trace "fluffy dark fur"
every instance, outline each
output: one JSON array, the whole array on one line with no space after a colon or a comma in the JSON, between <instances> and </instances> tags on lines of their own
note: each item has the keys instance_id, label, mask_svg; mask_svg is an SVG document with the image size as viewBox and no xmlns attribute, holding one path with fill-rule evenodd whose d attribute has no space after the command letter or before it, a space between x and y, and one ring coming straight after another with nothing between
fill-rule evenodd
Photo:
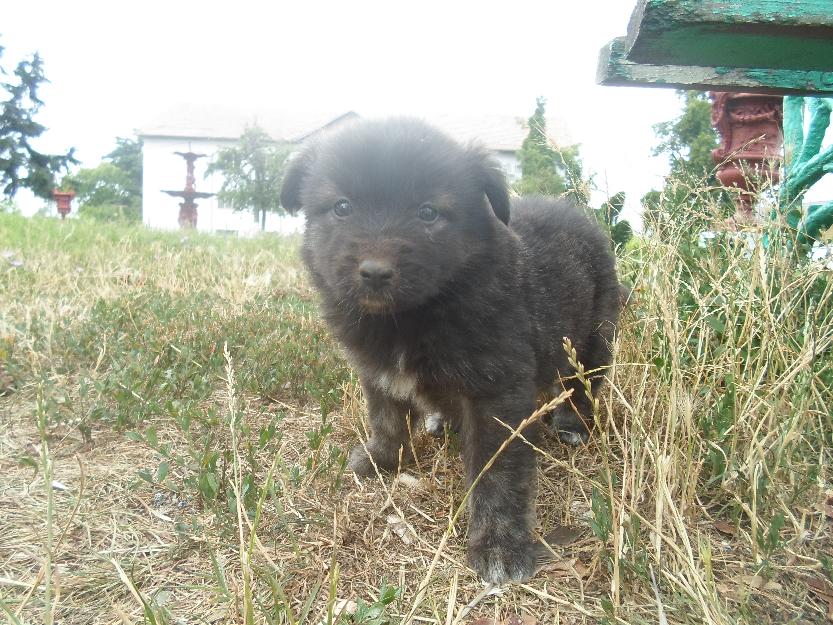
<instances>
[{"instance_id":1,"label":"fluffy dark fur","mask_svg":"<svg viewBox=\"0 0 833 625\"><path fill-rule=\"evenodd\" d=\"M608 364L619 304L619 289L608 239L583 213L566 202L542 198L523 198L510 203L504 179L495 162L479 147L463 147L436 130L414 119L360 122L323 140L291 161L280 200L288 211L306 211L303 259L322 298L323 314L360 376L367 401L371 439L351 451L350 467L361 476L374 473L370 457L381 469L396 469L401 454L408 457L406 414L439 413L460 428L467 480L472 481L509 435L494 417L514 427L535 410L538 394L553 392L560 378L573 375L563 348L563 337L570 337L588 371ZM532 449L516 439L477 484L470 500L469 561L486 581L524 580L535 573L539 551L533 538L536 462ZM586 439L586 428L570 409L553 416L564 440L574 443ZM587 417L589 404L582 387L569 380L576 411ZM524 432L533 443L540 435L537 423Z\"/></svg>"}]
</instances>

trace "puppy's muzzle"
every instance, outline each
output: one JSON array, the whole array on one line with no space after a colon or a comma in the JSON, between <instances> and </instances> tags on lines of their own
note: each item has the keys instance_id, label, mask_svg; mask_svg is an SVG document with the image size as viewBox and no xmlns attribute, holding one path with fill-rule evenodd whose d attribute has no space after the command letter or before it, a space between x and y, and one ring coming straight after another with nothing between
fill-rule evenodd
<instances>
[{"instance_id":1,"label":"puppy's muzzle","mask_svg":"<svg viewBox=\"0 0 833 625\"><path fill-rule=\"evenodd\" d=\"M387 261L379 259L364 259L359 266L359 271L363 284L368 287L375 290L382 290L390 286L394 277L394 269L391 263Z\"/></svg>"}]
</instances>

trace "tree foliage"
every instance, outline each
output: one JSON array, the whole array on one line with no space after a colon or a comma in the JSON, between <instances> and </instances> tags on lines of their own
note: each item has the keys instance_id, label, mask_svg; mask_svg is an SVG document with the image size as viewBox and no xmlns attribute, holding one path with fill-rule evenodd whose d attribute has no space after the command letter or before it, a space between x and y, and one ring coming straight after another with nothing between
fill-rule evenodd
<instances>
[{"instance_id":1,"label":"tree foliage","mask_svg":"<svg viewBox=\"0 0 833 625\"><path fill-rule=\"evenodd\" d=\"M34 120L44 103L38 96L38 88L47 80L43 71L43 61L37 53L30 58L20 61L12 73L13 77L7 81L8 73L0 66L0 74L4 77L0 85L0 91L5 92L5 98L0 104L0 183L2 194L9 198L13 197L20 188L28 188L37 196L46 199L50 198L58 174L67 169L69 165L77 163L72 149L65 155L52 155L43 153L32 147L32 141L41 136L47 128ZM5 49L0 45L0 58Z\"/></svg>"},{"instance_id":2,"label":"tree foliage","mask_svg":"<svg viewBox=\"0 0 833 625\"><path fill-rule=\"evenodd\" d=\"M140 137L136 139L117 137L115 149L104 157L104 160L109 162L127 175L124 181L124 189L141 203L143 180L143 143Z\"/></svg>"},{"instance_id":3,"label":"tree foliage","mask_svg":"<svg viewBox=\"0 0 833 625\"><path fill-rule=\"evenodd\" d=\"M79 214L101 221L112 221L116 220L139 221L141 217L142 191L142 141L126 138L116 138L117 147L105 157L99 165L93 168L82 168L77 173L65 176L61 187L74 189L79 205Z\"/></svg>"},{"instance_id":4,"label":"tree foliage","mask_svg":"<svg viewBox=\"0 0 833 625\"><path fill-rule=\"evenodd\" d=\"M523 143L518 155L522 171L522 179L515 185L515 189L520 195L535 194L555 196L568 195L581 204L586 205L588 199L586 185L583 180L583 167L579 155L578 145L557 148L547 133L546 118L546 100L540 96L536 101L535 111L528 121L529 132Z\"/></svg>"},{"instance_id":5,"label":"tree foliage","mask_svg":"<svg viewBox=\"0 0 833 625\"><path fill-rule=\"evenodd\" d=\"M246 128L239 140L238 145L221 150L207 169L206 176L218 172L225 178L218 195L221 200L230 205L236 210L251 210L260 221L261 229L265 229L266 212L284 213L279 201L282 180L289 151L288 146L276 144L263 129L256 126Z\"/></svg>"},{"instance_id":6,"label":"tree foliage","mask_svg":"<svg viewBox=\"0 0 833 625\"><path fill-rule=\"evenodd\" d=\"M712 159L712 150L718 146L718 135L711 122L711 103L705 93L693 91L678 91L683 106L680 115L674 119L656 124L653 128L659 142L653 151L654 156L666 156L671 167L662 190L651 189L641 200L647 223L657 229L661 220L654 218L661 204L666 215L672 215L675 220L691 221L693 215L700 215L692 222L697 224L692 233L696 236L710 227L713 219L728 216L733 210L731 202L716 177L715 165ZM710 218L700 209L707 198L709 206L719 206L727 215L715 215Z\"/></svg>"},{"instance_id":7,"label":"tree foliage","mask_svg":"<svg viewBox=\"0 0 833 625\"><path fill-rule=\"evenodd\" d=\"M712 159L712 150L718 146L718 135L711 122L711 103L705 93L696 91L682 91L678 94L683 100L683 110L677 118L653 125L654 133L660 141L653 151L654 156L666 155L671 168L670 175L677 177L685 176L698 180L716 183L714 176L715 165Z\"/></svg>"}]
</instances>

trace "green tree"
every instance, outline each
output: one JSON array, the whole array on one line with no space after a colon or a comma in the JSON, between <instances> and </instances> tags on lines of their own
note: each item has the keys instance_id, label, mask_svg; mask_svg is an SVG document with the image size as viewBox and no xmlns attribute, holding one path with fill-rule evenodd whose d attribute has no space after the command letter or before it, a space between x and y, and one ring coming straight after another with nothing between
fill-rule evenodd
<instances>
[{"instance_id":1,"label":"green tree","mask_svg":"<svg viewBox=\"0 0 833 625\"><path fill-rule=\"evenodd\" d=\"M677 118L653 125L654 133L660 141L653 151L654 156L667 155L671 169L669 174L678 178L683 176L693 179L718 184L714 175L715 165L712 159L712 150L718 146L718 135L711 122L711 103L705 93L696 91L679 91L678 95L683 99L683 110Z\"/></svg>"},{"instance_id":2,"label":"green tree","mask_svg":"<svg viewBox=\"0 0 833 625\"><path fill-rule=\"evenodd\" d=\"M529 132L523 143L518 155L522 171L522 179L515 185L515 189L520 195L535 194L555 196L568 195L581 204L586 205L588 198L587 184L583 179L583 167L579 155L578 144L561 148L554 146L547 133L546 120L546 100L540 96L536 101L536 109L528 121Z\"/></svg>"},{"instance_id":3,"label":"green tree","mask_svg":"<svg viewBox=\"0 0 833 625\"><path fill-rule=\"evenodd\" d=\"M207 168L206 176L218 172L223 176L224 180L218 195L221 200L230 205L236 210L251 210L260 221L261 231L265 229L266 212L284 213L279 201L283 175L289 151L288 146L278 144L270 138L266 132L257 126L246 127L237 145L219 151L214 160Z\"/></svg>"},{"instance_id":4,"label":"green tree","mask_svg":"<svg viewBox=\"0 0 833 625\"><path fill-rule=\"evenodd\" d=\"M112 221L116 220L141 221L142 187L142 140L116 138L116 149L106 155L101 163L93 168L82 168L77 173L65 176L61 187L73 189L76 193L80 215L103 221Z\"/></svg>"},{"instance_id":5,"label":"green tree","mask_svg":"<svg viewBox=\"0 0 833 625\"><path fill-rule=\"evenodd\" d=\"M124 184L125 190L141 204L143 180L143 143L140 137L136 139L117 137L115 149L104 157L104 161L108 161L127 175Z\"/></svg>"},{"instance_id":6,"label":"green tree","mask_svg":"<svg viewBox=\"0 0 833 625\"><path fill-rule=\"evenodd\" d=\"M651 190L641 199L647 226L660 231L664 228L661 222L690 223L692 235L698 236L703 231L709 229L714 221L727 216L733 211L731 201L716 178L716 170L711 153L718 145L718 135L711 123L711 103L705 93L693 91L678 91L683 106L680 115L671 120L655 124L653 128L659 142L652 152L654 156L666 156L671 167L662 190ZM714 207L718 207L719 214L714 214Z\"/></svg>"},{"instance_id":7,"label":"green tree","mask_svg":"<svg viewBox=\"0 0 833 625\"><path fill-rule=\"evenodd\" d=\"M46 128L34 120L44 103L38 96L38 88L47 80L43 71L43 61L37 53L30 58L19 62L13 72L12 81L0 81L0 91L5 91L6 97L0 104L0 184L4 196L12 198L20 188L28 188L37 196L46 199L50 198L58 174L77 162L72 149L65 155L52 155L43 153L35 149L31 142L41 136ZM8 76L7 72L0 66L0 76ZM0 58L5 49L0 45Z\"/></svg>"}]
</instances>

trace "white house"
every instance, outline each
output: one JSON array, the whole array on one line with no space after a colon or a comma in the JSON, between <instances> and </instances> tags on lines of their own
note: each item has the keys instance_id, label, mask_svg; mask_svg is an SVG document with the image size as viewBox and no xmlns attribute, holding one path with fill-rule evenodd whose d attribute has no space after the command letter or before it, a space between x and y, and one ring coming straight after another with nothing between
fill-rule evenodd
<instances>
[{"instance_id":1,"label":"white house","mask_svg":"<svg viewBox=\"0 0 833 625\"><path fill-rule=\"evenodd\" d=\"M353 111L336 114L289 114L276 112L243 114L214 107L179 107L139 130L138 135L143 141L143 222L148 226L161 229L178 229L179 198L164 194L164 190L181 190L185 187L186 163L176 152L193 152L207 155L195 162L196 191L215 193L221 188L222 180L218 173L205 178L206 166L220 149L234 145L247 125L258 124L277 142L288 142L299 146L321 132L333 129L358 117ZM460 116L442 115L425 119L462 142L477 141L492 151L511 183L522 175L516 154L528 132L523 119L504 115ZM216 196L198 200L197 230L247 236L260 232L260 226L252 211L235 211L222 205ZM303 218L268 214L266 224L267 231L297 232L302 226ZM566 133L563 127L551 126L552 134L566 144Z\"/></svg>"}]
</instances>

